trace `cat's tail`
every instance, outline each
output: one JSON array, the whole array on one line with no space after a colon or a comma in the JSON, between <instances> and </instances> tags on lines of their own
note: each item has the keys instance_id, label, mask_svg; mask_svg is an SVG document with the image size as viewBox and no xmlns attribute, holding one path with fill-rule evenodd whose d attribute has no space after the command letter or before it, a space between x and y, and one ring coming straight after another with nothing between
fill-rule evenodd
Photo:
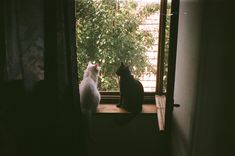
<instances>
[{"instance_id":1,"label":"cat's tail","mask_svg":"<svg viewBox=\"0 0 235 156\"><path fill-rule=\"evenodd\" d=\"M129 113L118 117L114 119L116 124L122 126L124 126L131 122L131 121L135 119L135 117L140 113Z\"/></svg>"}]
</instances>

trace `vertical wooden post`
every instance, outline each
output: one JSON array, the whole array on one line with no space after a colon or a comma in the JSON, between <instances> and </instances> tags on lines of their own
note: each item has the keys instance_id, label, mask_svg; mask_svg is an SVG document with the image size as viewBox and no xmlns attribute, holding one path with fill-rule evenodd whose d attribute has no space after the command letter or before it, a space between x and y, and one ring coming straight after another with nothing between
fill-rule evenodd
<instances>
[{"instance_id":1,"label":"vertical wooden post","mask_svg":"<svg viewBox=\"0 0 235 156\"><path fill-rule=\"evenodd\" d=\"M1 16L0 21L0 84L2 83L4 78L4 74L6 59L6 54L5 39L5 0L4 0L0 2L0 18Z\"/></svg>"},{"instance_id":2,"label":"vertical wooden post","mask_svg":"<svg viewBox=\"0 0 235 156\"><path fill-rule=\"evenodd\" d=\"M176 62L177 42L178 28L179 8L179 0L172 0L171 11L172 17L171 15L170 30L170 35L169 52L168 69L167 88L166 101L165 128L165 135L166 147L170 147L171 135L172 116L174 104L174 95L175 75L175 66ZM171 150L166 150L167 154L165 155L170 155Z\"/></svg>"},{"instance_id":3,"label":"vertical wooden post","mask_svg":"<svg viewBox=\"0 0 235 156\"><path fill-rule=\"evenodd\" d=\"M164 62L165 44L165 37L166 19L167 1L168 0L161 0L160 15L160 19L159 34L158 51L157 71L156 91L156 92L158 95L162 95L163 93L163 80Z\"/></svg>"}]
</instances>

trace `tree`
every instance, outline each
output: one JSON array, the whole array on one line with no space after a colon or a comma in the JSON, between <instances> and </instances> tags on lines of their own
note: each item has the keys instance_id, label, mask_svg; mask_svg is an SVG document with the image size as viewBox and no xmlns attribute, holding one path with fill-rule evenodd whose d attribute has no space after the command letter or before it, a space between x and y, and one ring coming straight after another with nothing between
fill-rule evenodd
<instances>
[{"instance_id":1,"label":"tree","mask_svg":"<svg viewBox=\"0 0 235 156\"><path fill-rule=\"evenodd\" d=\"M167 3L167 8L166 21L165 36L165 41L164 56L164 62L163 77L163 92L166 93L167 91L167 83L168 67L169 51L170 34L170 25L171 9L171 3Z\"/></svg>"},{"instance_id":2,"label":"tree","mask_svg":"<svg viewBox=\"0 0 235 156\"><path fill-rule=\"evenodd\" d=\"M83 71L86 67L89 61L95 62L100 64L102 70L100 78L99 89L104 91L117 90L118 88L118 80L115 73L121 62L129 65L133 75L138 78L146 71L149 73L156 73L156 67L151 66L145 53L148 48L153 45L154 40L152 35L146 31L139 30L139 26L146 17L159 10L159 4L150 4L140 9L137 9L137 3L129 0L124 0L118 3L116 0L80 0L76 1L77 33L77 45L78 67L78 72L79 80L82 80Z\"/></svg>"}]
</instances>

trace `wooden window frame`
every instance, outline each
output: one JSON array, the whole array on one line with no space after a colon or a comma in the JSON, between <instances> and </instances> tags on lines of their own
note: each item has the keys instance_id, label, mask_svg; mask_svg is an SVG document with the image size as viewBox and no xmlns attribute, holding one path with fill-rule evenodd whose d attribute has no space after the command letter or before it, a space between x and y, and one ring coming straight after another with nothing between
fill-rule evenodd
<instances>
[{"instance_id":1,"label":"wooden window frame","mask_svg":"<svg viewBox=\"0 0 235 156\"><path fill-rule=\"evenodd\" d=\"M164 70L164 66L165 46L165 38L166 20L167 4L167 0L161 0L160 3L160 10L159 29L158 49L157 67L156 78L156 91L154 92L144 92L144 104L155 104L155 95L165 95L167 94L163 92L163 82ZM101 100L100 104L116 104L119 102L120 96L120 92L118 91L115 92L111 91L100 91L101 96ZM114 7L119 7L118 5Z\"/></svg>"},{"instance_id":2,"label":"wooden window frame","mask_svg":"<svg viewBox=\"0 0 235 156\"><path fill-rule=\"evenodd\" d=\"M160 12L159 31L158 50L158 60L156 77L156 91L154 92L145 92L144 95L144 104L155 104L155 95L163 95L166 93L163 93L163 78L164 72L163 74L164 67L164 63L165 45L165 38L166 20L167 2L167 0L161 0L160 3ZM119 92L100 91L101 96L101 100L100 104L118 104L120 97Z\"/></svg>"},{"instance_id":3,"label":"wooden window frame","mask_svg":"<svg viewBox=\"0 0 235 156\"><path fill-rule=\"evenodd\" d=\"M101 100L100 104L118 104L119 102L120 96L120 92L112 92L106 91L108 92L104 91L100 91L101 96ZM154 92L145 92L144 95L144 103L147 104L155 104L155 97L156 93Z\"/></svg>"},{"instance_id":4,"label":"wooden window frame","mask_svg":"<svg viewBox=\"0 0 235 156\"><path fill-rule=\"evenodd\" d=\"M154 92L145 92L144 95L144 104L155 104L155 95L163 95L166 93L163 93L163 78L164 62L165 44L165 38L166 20L167 2L167 0L161 0L160 5L160 12L159 31L158 50L158 60L156 78L156 91ZM117 104L119 101L120 97L119 92L110 92L102 91L100 92L101 96L101 104Z\"/></svg>"}]
</instances>

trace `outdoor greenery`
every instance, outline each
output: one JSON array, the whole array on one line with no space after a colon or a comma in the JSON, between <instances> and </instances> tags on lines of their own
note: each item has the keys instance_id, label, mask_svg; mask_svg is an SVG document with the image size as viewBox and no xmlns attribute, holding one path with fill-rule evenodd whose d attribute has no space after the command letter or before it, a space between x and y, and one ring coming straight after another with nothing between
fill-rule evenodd
<instances>
[{"instance_id":1,"label":"outdoor greenery","mask_svg":"<svg viewBox=\"0 0 235 156\"><path fill-rule=\"evenodd\" d=\"M78 73L79 81L82 80L83 72L86 67L88 62L91 61L100 64L101 68L101 75L99 81L99 90L106 91L114 91L118 90L118 78L115 73L121 62L123 62L127 65L129 65L133 75L138 79L144 72L151 73L156 73L156 67L151 66L145 53L148 48L153 45L154 40L152 35L148 31L139 30L139 26L147 16L159 11L159 4L150 4L138 10L136 2L128 0L123 0L118 3L117 0L76 0L76 20L77 39Z\"/></svg>"},{"instance_id":2,"label":"outdoor greenery","mask_svg":"<svg viewBox=\"0 0 235 156\"><path fill-rule=\"evenodd\" d=\"M164 50L165 48L164 53L164 64L163 79L163 93L166 93L167 91L167 83L168 67L169 50L170 34L170 25L171 9L171 5L169 2L167 5L166 23L165 34L165 46Z\"/></svg>"}]
</instances>

